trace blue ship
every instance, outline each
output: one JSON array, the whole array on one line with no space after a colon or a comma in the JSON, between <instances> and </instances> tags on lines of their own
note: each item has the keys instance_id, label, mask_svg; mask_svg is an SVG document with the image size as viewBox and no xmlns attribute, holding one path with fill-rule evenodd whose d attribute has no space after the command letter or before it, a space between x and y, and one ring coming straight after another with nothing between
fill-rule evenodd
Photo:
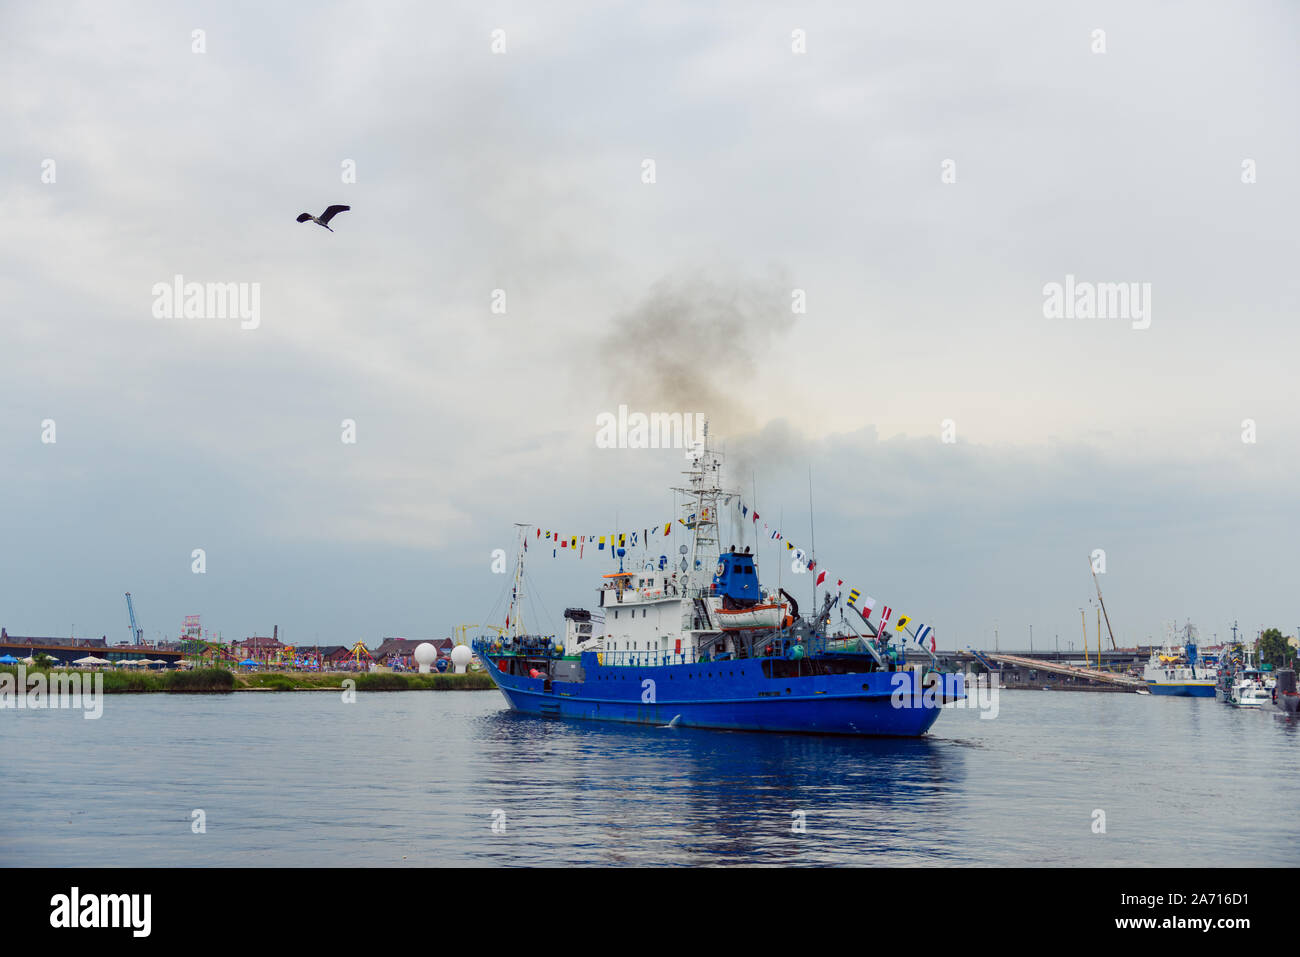
<instances>
[{"instance_id":1,"label":"blue ship","mask_svg":"<svg viewBox=\"0 0 1300 957\"><path fill-rule=\"evenodd\" d=\"M642 560L640 569L628 570L625 549L616 549L620 570L602 577L597 609L567 608L564 636L528 634L519 621L527 527L523 525L506 632L474 641L474 649L513 710L544 717L748 731L910 737L924 735L938 718L943 705L966 697L961 674L941 674L930 651L931 665L916 667L906 663L907 634L889 634L858 614L862 632L847 621L832 635L829 622L840 595L826 593L816 614L801 617L796 599L782 588L771 593L760 585L756 560L749 547L719 547L718 505L725 492L716 485L717 455L702 445L694 455L683 511L689 540L676 567L663 555Z\"/></svg>"}]
</instances>

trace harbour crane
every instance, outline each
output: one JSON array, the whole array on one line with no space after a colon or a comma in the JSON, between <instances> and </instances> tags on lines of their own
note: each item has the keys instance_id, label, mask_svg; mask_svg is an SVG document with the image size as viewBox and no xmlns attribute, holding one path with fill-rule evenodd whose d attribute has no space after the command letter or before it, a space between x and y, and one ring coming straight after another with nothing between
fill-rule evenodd
<instances>
[{"instance_id":1,"label":"harbour crane","mask_svg":"<svg viewBox=\"0 0 1300 957\"><path fill-rule=\"evenodd\" d=\"M1112 645L1112 650L1117 650L1117 646L1105 607L1096 573L1096 569L1090 556L1089 561L1090 569L1098 595L1098 599L1102 613L1105 618L1107 629ZM1099 638L1098 649L1100 666L1100 640Z\"/></svg>"},{"instance_id":2,"label":"harbour crane","mask_svg":"<svg viewBox=\"0 0 1300 957\"><path fill-rule=\"evenodd\" d=\"M138 646L142 644L142 630L138 626L136 617L133 606L131 594L129 592L125 594L129 615L132 644Z\"/></svg>"}]
</instances>

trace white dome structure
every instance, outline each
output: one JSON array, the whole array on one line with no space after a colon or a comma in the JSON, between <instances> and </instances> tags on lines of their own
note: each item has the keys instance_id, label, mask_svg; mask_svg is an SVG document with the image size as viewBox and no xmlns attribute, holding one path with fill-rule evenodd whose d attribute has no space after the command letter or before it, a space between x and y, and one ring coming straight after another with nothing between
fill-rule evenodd
<instances>
[{"instance_id":1,"label":"white dome structure","mask_svg":"<svg viewBox=\"0 0 1300 957\"><path fill-rule=\"evenodd\" d=\"M431 669L431 665L437 660L438 654L435 646L427 642L423 642L416 647L413 653L413 657L418 664L420 673L429 673Z\"/></svg>"},{"instance_id":2,"label":"white dome structure","mask_svg":"<svg viewBox=\"0 0 1300 957\"><path fill-rule=\"evenodd\" d=\"M456 674L462 674L466 673L466 668L472 659L473 654L470 648L465 645L457 645L451 652L450 657Z\"/></svg>"}]
</instances>

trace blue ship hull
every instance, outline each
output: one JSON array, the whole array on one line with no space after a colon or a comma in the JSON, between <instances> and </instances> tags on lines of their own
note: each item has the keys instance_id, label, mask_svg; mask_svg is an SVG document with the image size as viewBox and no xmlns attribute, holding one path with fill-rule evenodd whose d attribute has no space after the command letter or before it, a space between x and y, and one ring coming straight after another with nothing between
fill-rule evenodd
<instances>
[{"instance_id":1,"label":"blue ship hull","mask_svg":"<svg viewBox=\"0 0 1300 957\"><path fill-rule=\"evenodd\" d=\"M554 681L499 671L498 662L510 659L488 656L490 674L514 711L548 717L733 730L873 736L914 737L925 734L937 720L942 703L964 698L963 675L944 675L941 689L921 689L916 672L879 672L767 678L762 658L653 666L604 666L593 652L582 654L583 682Z\"/></svg>"},{"instance_id":2,"label":"blue ship hull","mask_svg":"<svg viewBox=\"0 0 1300 957\"><path fill-rule=\"evenodd\" d=\"M1159 684L1149 681L1148 688L1152 695L1199 697L1215 697L1215 685L1167 684Z\"/></svg>"}]
</instances>

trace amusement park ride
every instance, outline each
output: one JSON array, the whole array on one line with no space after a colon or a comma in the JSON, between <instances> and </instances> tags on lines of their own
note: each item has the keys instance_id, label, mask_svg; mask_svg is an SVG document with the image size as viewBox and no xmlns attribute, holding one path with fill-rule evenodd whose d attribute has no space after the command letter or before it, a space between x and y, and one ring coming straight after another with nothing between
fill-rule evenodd
<instances>
[{"instance_id":1,"label":"amusement park ride","mask_svg":"<svg viewBox=\"0 0 1300 957\"><path fill-rule=\"evenodd\" d=\"M233 654L225 644L201 639L191 639L190 643L192 651L192 655L196 662L202 661L206 662L211 666L215 666L220 662L233 665L237 663L237 656Z\"/></svg>"},{"instance_id":2,"label":"amusement park ride","mask_svg":"<svg viewBox=\"0 0 1300 957\"><path fill-rule=\"evenodd\" d=\"M237 663L237 657L225 643L211 639L211 632L205 639L199 615L186 615L181 636L181 649L192 661L195 667L204 662L210 667L215 667L221 664L233 665Z\"/></svg>"}]
</instances>

